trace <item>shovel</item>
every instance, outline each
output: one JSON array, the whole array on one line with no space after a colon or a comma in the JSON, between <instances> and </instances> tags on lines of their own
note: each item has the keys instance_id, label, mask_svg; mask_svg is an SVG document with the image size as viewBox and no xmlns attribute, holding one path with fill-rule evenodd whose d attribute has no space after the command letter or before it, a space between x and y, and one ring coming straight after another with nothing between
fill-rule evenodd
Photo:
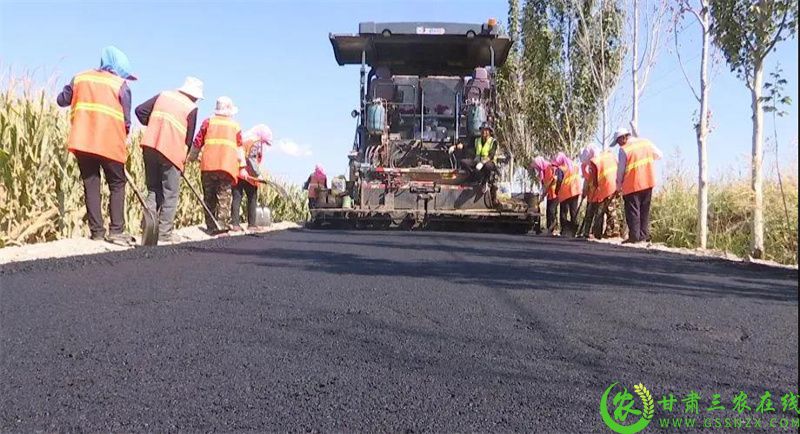
<instances>
[{"instance_id":1,"label":"shovel","mask_svg":"<svg viewBox=\"0 0 800 434\"><path fill-rule=\"evenodd\" d=\"M180 172L181 176L186 184L190 189L193 194L197 199L205 211L208 216L210 217L216 228L217 229L211 233L214 235L219 235L217 234L227 233L230 229L221 229L221 226L216 218L207 206L202 198L186 177L184 173Z\"/></svg>"},{"instance_id":2,"label":"shovel","mask_svg":"<svg viewBox=\"0 0 800 434\"><path fill-rule=\"evenodd\" d=\"M147 206L145 199L136 187L132 177L125 168L125 173L128 183L132 184L135 195L143 208L143 228L142 239L141 241L143 246L156 246L158 243L158 217L156 212Z\"/></svg>"},{"instance_id":3,"label":"shovel","mask_svg":"<svg viewBox=\"0 0 800 434\"><path fill-rule=\"evenodd\" d=\"M271 187L275 189L282 198L287 199L289 196L286 190L280 185L272 181L267 180L259 178L250 178L260 183Z\"/></svg>"}]
</instances>

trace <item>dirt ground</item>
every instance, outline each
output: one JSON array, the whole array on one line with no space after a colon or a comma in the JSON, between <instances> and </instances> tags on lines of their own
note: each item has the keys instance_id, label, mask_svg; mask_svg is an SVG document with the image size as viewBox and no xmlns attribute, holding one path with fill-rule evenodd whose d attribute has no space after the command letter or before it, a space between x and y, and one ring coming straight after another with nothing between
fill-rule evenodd
<instances>
[{"instance_id":1,"label":"dirt ground","mask_svg":"<svg viewBox=\"0 0 800 434\"><path fill-rule=\"evenodd\" d=\"M121 246L102 241L93 241L87 238L72 238L43 243L9 247L0 249L0 264L50 258L54 258L103 253L126 250L134 248ZM174 230L179 239L179 243L207 240L213 238L202 230L200 226L193 226ZM299 227L296 223L289 222L274 223L260 232L268 232ZM248 233L248 231L237 233L231 233L230 236L239 236Z\"/></svg>"}]
</instances>

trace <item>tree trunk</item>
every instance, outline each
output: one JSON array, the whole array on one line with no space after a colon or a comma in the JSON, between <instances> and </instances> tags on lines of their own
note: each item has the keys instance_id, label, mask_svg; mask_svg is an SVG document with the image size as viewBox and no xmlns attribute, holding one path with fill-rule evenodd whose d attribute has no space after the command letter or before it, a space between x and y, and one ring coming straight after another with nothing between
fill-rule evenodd
<instances>
[{"instance_id":1,"label":"tree trunk","mask_svg":"<svg viewBox=\"0 0 800 434\"><path fill-rule=\"evenodd\" d=\"M754 66L754 72L751 86L752 106L753 113L752 118L753 125L752 138L752 173L751 186L753 197L753 211L751 257L758 259L762 258L764 254L764 232L763 209L763 186L762 171L763 149L763 136L762 132L763 122L762 92L763 80L763 63L757 62Z\"/></svg>"},{"instance_id":2,"label":"tree trunk","mask_svg":"<svg viewBox=\"0 0 800 434\"><path fill-rule=\"evenodd\" d=\"M638 65L638 41L639 19L639 4L638 0L633 0L633 27L632 50L632 106L631 128L634 135L638 135L639 101L639 91L638 76L639 72Z\"/></svg>"},{"instance_id":3,"label":"tree trunk","mask_svg":"<svg viewBox=\"0 0 800 434\"><path fill-rule=\"evenodd\" d=\"M709 28L708 7L701 11L703 33L700 80L700 118L697 127L698 159L698 217L697 246L703 249L707 248L708 228L708 217L707 140L709 129L708 121L709 113L708 63L710 35Z\"/></svg>"}]
</instances>

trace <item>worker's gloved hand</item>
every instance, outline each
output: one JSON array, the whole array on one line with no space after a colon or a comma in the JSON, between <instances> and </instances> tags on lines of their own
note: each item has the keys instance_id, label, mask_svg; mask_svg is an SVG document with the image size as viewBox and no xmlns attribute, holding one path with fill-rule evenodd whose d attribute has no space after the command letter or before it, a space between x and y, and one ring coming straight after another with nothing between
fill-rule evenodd
<instances>
[{"instance_id":1,"label":"worker's gloved hand","mask_svg":"<svg viewBox=\"0 0 800 434\"><path fill-rule=\"evenodd\" d=\"M458 150L462 150L463 149L463 145L462 143L458 143L456 146L456 147Z\"/></svg>"},{"instance_id":2,"label":"worker's gloved hand","mask_svg":"<svg viewBox=\"0 0 800 434\"><path fill-rule=\"evenodd\" d=\"M194 162L198 160L199 154L199 149L194 147L193 146L187 157L186 161L189 162Z\"/></svg>"},{"instance_id":3,"label":"worker's gloved hand","mask_svg":"<svg viewBox=\"0 0 800 434\"><path fill-rule=\"evenodd\" d=\"M246 168L241 168L239 171L239 178L247 180L248 179L250 179L250 176L247 171Z\"/></svg>"},{"instance_id":4,"label":"worker's gloved hand","mask_svg":"<svg viewBox=\"0 0 800 434\"><path fill-rule=\"evenodd\" d=\"M476 170L480 171L483 168L484 164L485 163L480 162L476 164Z\"/></svg>"}]
</instances>

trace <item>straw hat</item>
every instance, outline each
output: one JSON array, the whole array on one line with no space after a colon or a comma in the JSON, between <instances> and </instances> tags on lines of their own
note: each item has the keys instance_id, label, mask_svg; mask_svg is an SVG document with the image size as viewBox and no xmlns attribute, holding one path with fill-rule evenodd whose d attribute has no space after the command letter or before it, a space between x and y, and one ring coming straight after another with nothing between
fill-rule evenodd
<instances>
[{"instance_id":1,"label":"straw hat","mask_svg":"<svg viewBox=\"0 0 800 434\"><path fill-rule=\"evenodd\" d=\"M612 146L612 147L617 145L617 141L620 137L632 135L628 129L624 128L620 128L615 131L614 136L614 137L610 146Z\"/></svg>"},{"instance_id":2,"label":"straw hat","mask_svg":"<svg viewBox=\"0 0 800 434\"><path fill-rule=\"evenodd\" d=\"M203 99L203 82L195 77L189 76L185 78L184 84L177 90L197 99Z\"/></svg>"},{"instance_id":3,"label":"straw hat","mask_svg":"<svg viewBox=\"0 0 800 434\"><path fill-rule=\"evenodd\" d=\"M226 96L222 96L217 99L215 109L215 114L221 116L228 116L228 117L236 115L238 112L238 108L234 104L231 98Z\"/></svg>"}]
</instances>

